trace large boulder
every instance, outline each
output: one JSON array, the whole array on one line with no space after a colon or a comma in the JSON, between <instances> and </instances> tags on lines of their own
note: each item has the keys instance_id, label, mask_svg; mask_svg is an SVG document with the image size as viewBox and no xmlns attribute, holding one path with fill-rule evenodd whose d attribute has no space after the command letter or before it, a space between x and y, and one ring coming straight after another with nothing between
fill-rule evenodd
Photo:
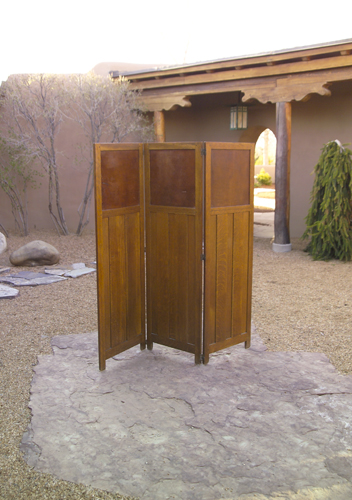
<instances>
[{"instance_id":1,"label":"large boulder","mask_svg":"<svg viewBox=\"0 0 352 500\"><path fill-rule=\"evenodd\" d=\"M3 233L0 232L0 254L1 254L6 251L7 247L7 243L6 238Z\"/></svg>"},{"instance_id":2,"label":"large boulder","mask_svg":"<svg viewBox=\"0 0 352 500\"><path fill-rule=\"evenodd\" d=\"M60 258L59 252L56 248L49 244L40 240L36 240L29 243L23 246L11 253L10 257L10 261L13 265L18 266L30 266L49 265L53 265L59 262Z\"/></svg>"}]
</instances>

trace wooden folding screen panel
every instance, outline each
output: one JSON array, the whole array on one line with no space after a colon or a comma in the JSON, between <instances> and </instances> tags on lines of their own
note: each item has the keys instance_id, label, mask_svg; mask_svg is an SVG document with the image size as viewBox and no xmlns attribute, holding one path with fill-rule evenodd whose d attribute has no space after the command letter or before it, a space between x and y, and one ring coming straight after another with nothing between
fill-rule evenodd
<instances>
[{"instance_id":1,"label":"wooden folding screen panel","mask_svg":"<svg viewBox=\"0 0 352 500\"><path fill-rule=\"evenodd\" d=\"M210 353L214 352L244 341L247 348L250 344L251 316L252 251L253 247L253 187L254 175L253 156L253 145L237 143L206 143L205 243L204 351L204 363L208 362Z\"/></svg>"},{"instance_id":2,"label":"wooden folding screen panel","mask_svg":"<svg viewBox=\"0 0 352 500\"><path fill-rule=\"evenodd\" d=\"M148 349L155 342L195 354L195 362L200 363L201 351L201 336L202 250L202 207L203 187L201 144L153 144L145 146L146 198L147 272L147 337Z\"/></svg>"},{"instance_id":3,"label":"wooden folding screen panel","mask_svg":"<svg viewBox=\"0 0 352 500\"><path fill-rule=\"evenodd\" d=\"M144 261L144 197L143 174L143 145L130 145L96 144L95 151L96 175L95 180L98 281L99 358L99 366L101 370L105 369L105 360L137 344L145 345L145 284Z\"/></svg>"},{"instance_id":4,"label":"wooden folding screen panel","mask_svg":"<svg viewBox=\"0 0 352 500\"><path fill-rule=\"evenodd\" d=\"M99 144L95 146L97 260L98 264L99 352L99 368L104 370L107 359L137 344L145 348L145 284L147 284L147 343L150 350L154 342L195 354L195 363L208 362L210 353L241 342L250 347L253 206L253 145L224 143L162 143L158 144ZM145 278L144 245L146 240L146 272ZM205 259L205 277L203 281L202 266ZM205 193L204 188L204 157L205 161ZM202 298L204 306L202 317Z\"/></svg>"}]
</instances>

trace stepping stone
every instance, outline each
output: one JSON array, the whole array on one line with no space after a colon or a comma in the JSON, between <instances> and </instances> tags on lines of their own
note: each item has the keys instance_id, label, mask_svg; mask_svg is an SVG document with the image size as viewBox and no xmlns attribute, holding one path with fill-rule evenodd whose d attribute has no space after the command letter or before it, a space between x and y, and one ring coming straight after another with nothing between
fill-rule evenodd
<instances>
[{"instance_id":1,"label":"stepping stone","mask_svg":"<svg viewBox=\"0 0 352 500\"><path fill-rule=\"evenodd\" d=\"M72 265L72 269L81 269L86 267L85 264L86 263L73 263Z\"/></svg>"},{"instance_id":2,"label":"stepping stone","mask_svg":"<svg viewBox=\"0 0 352 500\"><path fill-rule=\"evenodd\" d=\"M66 277L76 278L86 274L88 274L96 271L97 270L93 268L89 268L85 267L85 268L74 269L74 270L67 272L63 275Z\"/></svg>"},{"instance_id":3,"label":"stepping stone","mask_svg":"<svg viewBox=\"0 0 352 500\"><path fill-rule=\"evenodd\" d=\"M27 271L22 271L14 275L8 275L11 277L16 277L28 279L34 279L42 277L47 277L46 274L42 273Z\"/></svg>"},{"instance_id":4,"label":"stepping stone","mask_svg":"<svg viewBox=\"0 0 352 500\"><path fill-rule=\"evenodd\" d=\"M0 283L0 299L3 298L11 298L16 297L19 293L19 291L18 290L11 287L5 286L7 285L1 285Z\"/></svg>"},{"instance_id":5,"label":"stepping stone","mask_svg":"<svg viewBox=\"0 0 352 500\"><path fill-rule=\"evenodd\" d=\"M52 275L56 275L74 278L80 277L80 276L91 273L96 271L96 269L94 268L86 267L84 263L79 263L77 264L72 264L72 266L68 266L65 268L62 267L58 268L49 269L45 269L45 273Z\"/></svg>"},{"instance_id":6,"label":"stepping stone","mask_svg":"<svg viewBox=\"0 0 352 500\"><path fill-rule=\"evenodd\" d=\"M0 254L1 254L6 251L7 247L7 243L6 238L4 234L0 232Z\"/></svg>"},{"instance_id":7,"label":"stepping stone","mask_svg":"<svg viewBox=\"0 0 352 500\"><path fill-rule=\"evenodd\" d=\"M0 282L10 283L15 286L33 286L49 284L53 283L67 279L67 278L59 276L52 276L44 275L41 273L32 273L40 276L30 278L20 277L16 275L10 276L0 277Z\"/></svg>"},{"instance_id":8,"label":"stepping stone","mask_svg":"<svg viewBox=\"0 0 352 500\"><path fill-rule=\"evenodd\" d=\"M45 269L45 274L55 275L58 276L63 276L66 272L70 271L68 269L56 268L54 269Z\"/></svg>"}]
</instances>

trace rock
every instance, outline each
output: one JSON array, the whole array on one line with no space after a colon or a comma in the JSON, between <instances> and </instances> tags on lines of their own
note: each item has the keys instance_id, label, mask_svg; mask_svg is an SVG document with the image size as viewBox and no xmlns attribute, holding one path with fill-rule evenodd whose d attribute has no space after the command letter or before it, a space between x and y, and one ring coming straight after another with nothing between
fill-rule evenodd
<instances>
[{"instance_id":1,"label":"rock","mask_svg":"<svg viewBox=\"0 0 352 500\"><path fill-rule=\"evenodd\" d=\"M49 284L64 280L68 279L67 278L60 276L43 273L33 272L27 271L23 271L14 275L0 276L0 282L10 283L15 286L32 286Z\"/></svg>"},{"instance_id":2,"label":"rock","mask_svg":"<svg viewBox=\"0 0 352 500\"><path fill-rule=\"evenodd\" d=\"M72 265L72 269L82 269L86 267L85 264L86 263L73 263Z\"/></svg>"},{"instance_id":3,"label":"rock","mask_svg":"<svg viewBox=\"0 0 352 500\"><path fill-rule=\"evenodd\" d=\"M63 275L66 277L76 278L86 274L87 274L97 271L93 268L84 267L82 270L82 268L78 269L73 269L73 270L66 273Z\"/></svg>"},{"instance_id":4,"label":"rock","mask_svg":"<svg viewBox=\"0 0 352 500\"><path fill-rule=\"evenodd\" d=\"M4 234L0 232L0 254L1 254L6 251L7 247L7 243L6 238Z\"/></svg>"},{"instance_id":5,"label":"rock","mask_svg":"<svg viewBox=\"0 0 352 500\"><path fill-rule=\"evenodd\" d=\"M19 292L17 289L3 285L0 284L0 299L3 298L12 298L17 296Z\"/></svg>"},{"instance_id":6,"label":"rock","mask_svg":"<svg viewBox=\"0 0 352 500\"><path fill-rule=\"evenodd\" d=\"M58 263L60 258L59 252L56 248L49 244L40 240L36 240L29 243L23 246L11 253L10 257L10 261L13 265L18 266L29 266L48 265L52 265Z\"/></svg>"},{"instance_id":7,"label":"rock","mask_svg":"<svg viewBox=\"0 0 352 500\"><path fill-rule=\"evenodd\" d=\"M45 274L47 274L57 276L62 276L71 269L62 268L58 268L56 267L52 269L45 269Z\"/></svg>"}]
</instances>

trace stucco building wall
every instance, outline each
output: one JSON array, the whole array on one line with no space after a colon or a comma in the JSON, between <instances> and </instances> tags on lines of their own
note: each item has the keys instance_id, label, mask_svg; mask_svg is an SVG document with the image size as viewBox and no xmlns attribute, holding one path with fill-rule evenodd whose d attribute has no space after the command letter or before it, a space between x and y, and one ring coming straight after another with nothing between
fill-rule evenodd
<instances>
[{"instance_id":1,"label":"stucco building wall","mask_svg":"<svg viewBox=\"0 0 352 500\"><path fill-rule=\"evenodd\" d=\"M309 198L314 178L311 174L318 160L323 144L331 140L339 139L342 143L352 143L352 87L350 82L332 84L332 97L313 95L307 102L293 102L292 108L291 199L291 212L290 229L292 238L301 236L305 228L304 219L307 214L310 204ZM234 131L229 129L230 113L230 106L236 102L237 96L233 92L224 94L202 95L191 97L192 106L188 108L179 108L165 112L166 141L204 141L255 142L264 129L269 128L276 134L276 106L272 104L249 103L248 130ZM79 218L77 210L82 199L87 175L87 166L81 151L76 145L82 141L82 131L72 121L62 125L58 139L60 170L61 197L67 223L70 231L74 232L77 228ZM40 189L29 191L28 202L30 228L54 228L48 210L48 200L47 177L42 177ZM5 228L10 230L14 228L10 205L5 194L0 190L0 222ZM91 207L89 230L94 230L94 203Z\"/></svg>"},{"instance_id":2,"label":"stucco building wall","mask_svg":"<svg viewBox=\"0 0 352 500\"><path fill-rule=\"evenodd\" d=\"M82 131L78 125L71 121L67 121L61 125L57 138L57 159L60 183L60 189L61 203L69 230L74 233L77 228L79 219L77 210L83 197L87 173L87 161L84 157L88 155L87 149L83 150L77 145L84 144L84 137ZM29 223L29 228L48 229L52 229L54 227L48 208L48 178L41 164L37 164L36 168L43 176L37 177L38 189L28 189L28 201ZM9 200L6 194L0 189L0 223L4 226L6 230L14 230L15 228ZM94 211L91 209L91 220L89 228L94 230Z\"/></svg>"},{"instance_id":3,"label":"stucco building wall","mask_svg":"<svg viewBox=\"0 0 352 500\"><path fill-rule=\"evenodd\" d=\"M306 102L294 103L292 107L292 142L291 165L291 211L290 224L291 236L301 236L305 228L304 219L307 215L310 204L310 194L314 180L314 175L311 175L320 156L323 145L329 141L337 139L344 144L352 144L352 83L347 82L334 84L330 88L333 94L329 97L314 95Z\"/></svg>"},{"instance_id":4,"label":"stucco building wall","mask_svg":"<svg viewBox=\"0 0 352 500\"><path fill-rule=\"evenodd\" d=\"M330 97L314 95L306 102L293 102L292 107L291 183L290 188L291 203L290 230L292 237L299 237L303 234L305 227L304 221L310 205L310 194L314 179L312 173L320 155L323 144L329 141L337 139L344 143L352 143L352 87L350 83L337 83L331 86L332 95ZM166 141L229 141L256 142L260 134L264 129L269 128L276 134L276 106L272 104L253 103L248 105L248 129L243 131L233 131L229 129L230 111L230 106L236 102L234 93L208 95L191 97L192 107L165 112Z\"/></svg>"},{"instance_id":5,"label":"stucco building wall","mask_svg":"<svg viewBox=\"0 0 352 500\"><path fill-rule=\"evenodd\" d=\"M76 233L79 221L78 210L83 199L87 179L89 162L89 150L82 129L74 122L68 119L61 124L56 143L58 170L59 175L61 204L69 232ZM28 189L28 199L29 229L55 229L54 225L48 209L48 177L42 166L38 164L36 168L43 176L38 178L39 187L35 189ZM8 231L15 231L15 225L11 210L11 205L6 194L0 188L0 224ZM90 221L86 229L91 231L95 229L94 192L90 206ZM126 142L134 140L132 134ZM57 208L54 205L55 214Z\"/></svg>"}]
</instances>

